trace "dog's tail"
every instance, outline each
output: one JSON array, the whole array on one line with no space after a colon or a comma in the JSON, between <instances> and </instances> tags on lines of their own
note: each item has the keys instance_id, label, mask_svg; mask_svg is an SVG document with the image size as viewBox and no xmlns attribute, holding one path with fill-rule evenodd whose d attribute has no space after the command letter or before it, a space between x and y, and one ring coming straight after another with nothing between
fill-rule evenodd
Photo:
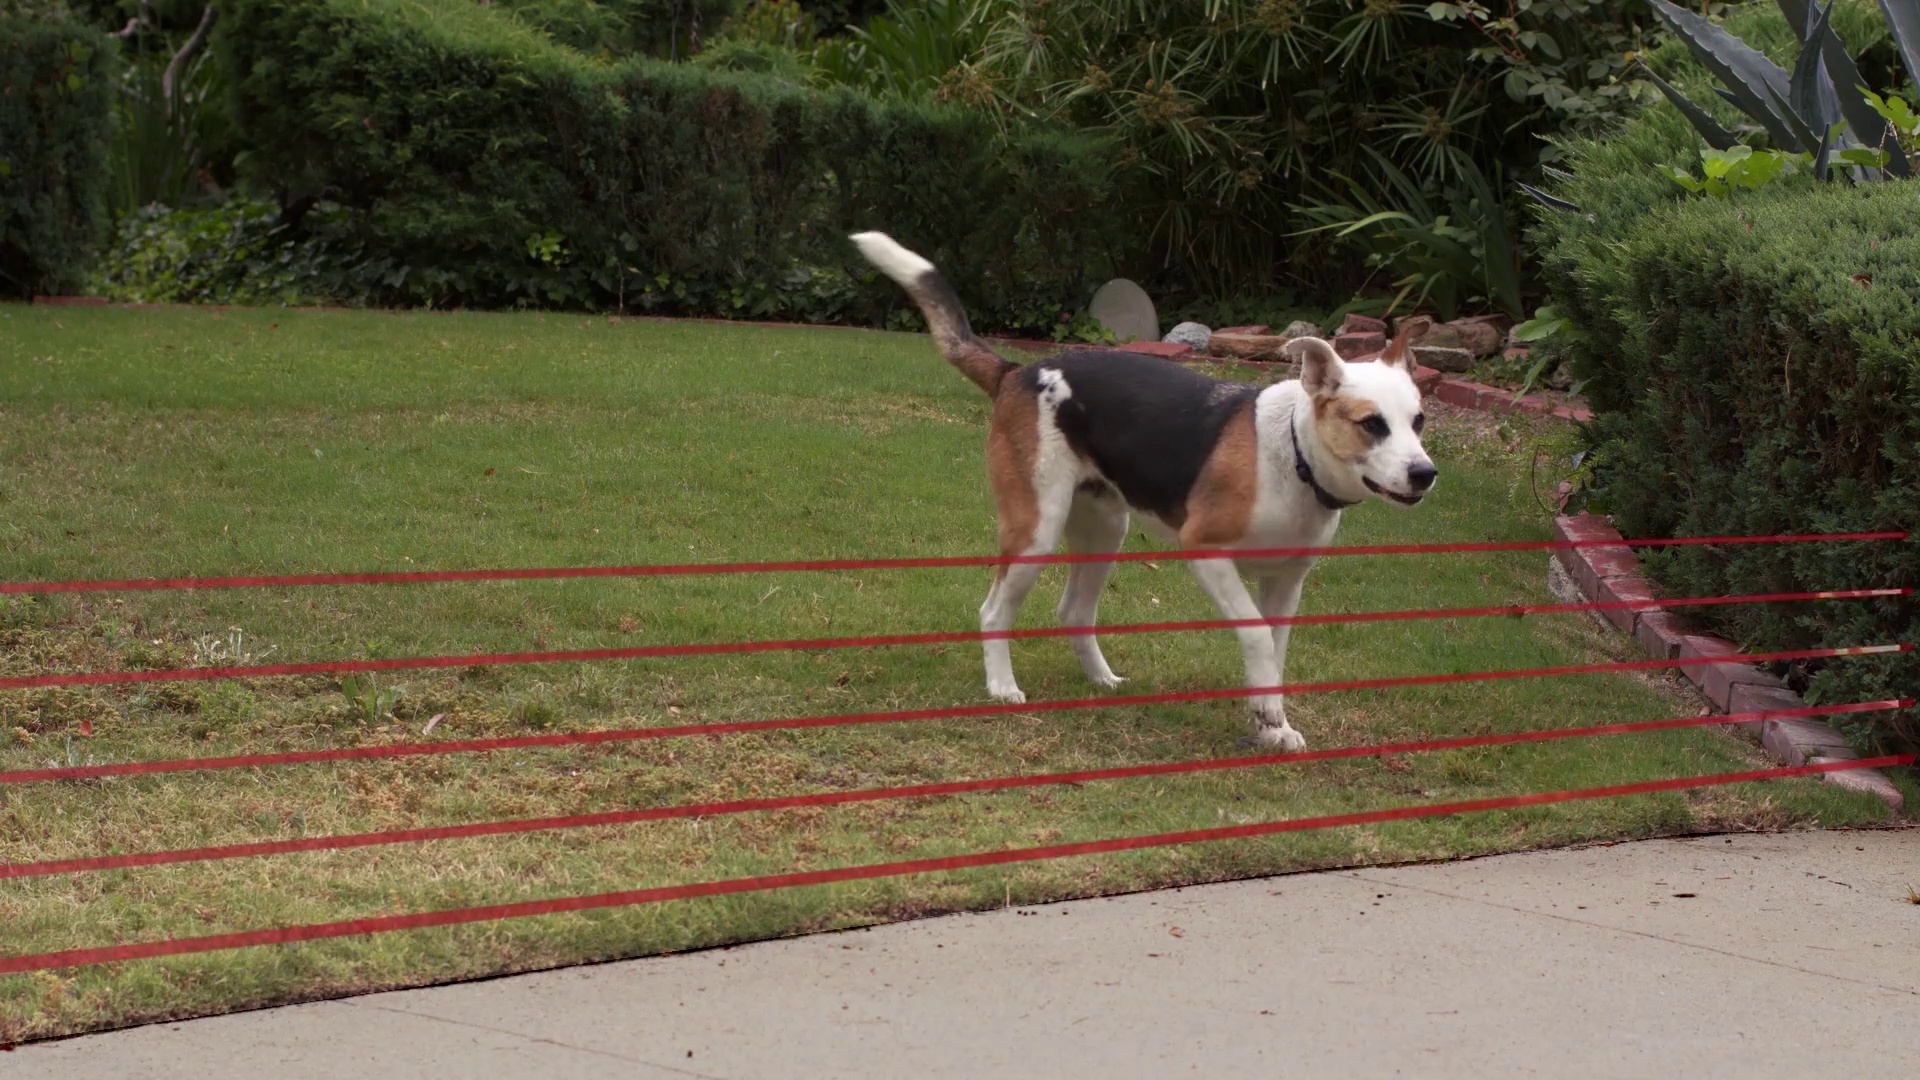
<instances>
[{"instance_id":1,"label":"dog's tail","mask_svg":"<svg viewBox=\"0 0 1920 1080\"><path fill-rule=\"evenodd\" d=\"M903 288L923 313L941 355L990 396L996 395L1003 378L1017 367L995 353L973 333L959 298L938 270L923 257L902 246L882 232L855 233L851 238L866 258Z\"/></svg>"}]
</instances>

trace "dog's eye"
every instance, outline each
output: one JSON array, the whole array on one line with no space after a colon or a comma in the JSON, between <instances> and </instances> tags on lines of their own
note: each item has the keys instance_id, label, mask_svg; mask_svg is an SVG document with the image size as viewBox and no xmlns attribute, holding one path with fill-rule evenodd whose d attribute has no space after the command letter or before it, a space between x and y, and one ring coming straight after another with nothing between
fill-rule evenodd
<instances>
[{"instance_id":1,"label":"dog's eye","mask_svg":"<svg viewBox=\"0 0 1920 1080\"><path fill-rule=\"evenodd\" d=\"M1416 434L1420 434L1424 430L1425 420L1424 414L1417 414L1412 422L1412 429Z\"/></svg>"},{"instance_id":2,"label":"dog's eye","mask_svg":"<svg viewBox=\"0 0 1920 1080\"><path fill-rule=\"evenodd\" d=\"M1360 421L1360 425L1366 433L1377 439L1385 439L1390 433L1390 428L1387 422L1379 415L1372 415Z\"/></svg>"}]
</instances>

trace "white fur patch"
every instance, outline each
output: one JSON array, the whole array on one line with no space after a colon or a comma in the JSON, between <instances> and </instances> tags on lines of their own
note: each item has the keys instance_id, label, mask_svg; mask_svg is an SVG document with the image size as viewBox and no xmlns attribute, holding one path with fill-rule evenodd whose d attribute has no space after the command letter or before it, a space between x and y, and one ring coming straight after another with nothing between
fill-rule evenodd
<instances>
[{"instance_id":1,"label":"white fur patch","mask_svg":"<svg viewBox=\"0 0 1920 1080\"><path fill-rule=\"evenodd\" d=\"M904 247L882 232L870 231L850 235L850 239L855 243L866 258L890 278L904 286L912 283L936 269L928 260Z\"/></svg>"},{"instance_id":2,"label":"white fur patch","mask_svg":"<svg viewBox=\"0 0 1920 1080\"><path fill-rule=\"evenodd\" d=\"M1038 398L1040 404L1050 409L1057 409L1059 405L1072 397L1072 391L1059 369L1041 369L1036 376L1041 389Z\"/></svg>"}]
</instances>

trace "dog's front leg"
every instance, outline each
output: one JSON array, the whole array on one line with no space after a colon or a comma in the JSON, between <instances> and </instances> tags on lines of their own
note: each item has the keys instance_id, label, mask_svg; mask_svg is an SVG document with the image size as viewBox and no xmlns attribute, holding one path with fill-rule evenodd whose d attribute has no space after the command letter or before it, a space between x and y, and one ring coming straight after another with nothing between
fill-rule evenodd
<instances>
[{"instance_id":1,"label":"dog's front leg","mask_svg":"<svg viewBox=\"0 0 1920 1080\"><path fill-rule=\"evenodd\" d=\"M1218 558L1196 559L1190 563L1194 576L1212 600L1223 618L1238 621L1258 620L1262 616L1231 558L1223 556ZM1275 646L1275 636L1265 625L1251 625L1235 629L1243 650L1247 683L1250 688L1277 688L1281 682L1281 669ZM1287 724L1282 696L1276 694L1254 696L1252 703L1255 725L1253 744L1291 752L1305 749L1305 739Z\"/></svg>"},{"instance_id":2,"label":"dog's front leg","mask_svg":"<svg viewBox=\"0 0 1920 1080\"><path fill-rule=\"evenodd\" d=\"M1269 619L1290 619L1297 613L1305 580L1315 560L1304 558L1283 563L1279 570L1260 576L1258 606L1262 617ZM1284 683L1291 628L1287 622L1271 626L1278 685ZM1264 745L1284 746L1286 739L1277 733L1268 738L1263 731L1255 733L1254 742ZM1279 728L1291 732L1284 715L1284 697L1275 697L1279 706ZM1290 751L1299 747L1286 746Z\"/></svg>"}]
</instances>

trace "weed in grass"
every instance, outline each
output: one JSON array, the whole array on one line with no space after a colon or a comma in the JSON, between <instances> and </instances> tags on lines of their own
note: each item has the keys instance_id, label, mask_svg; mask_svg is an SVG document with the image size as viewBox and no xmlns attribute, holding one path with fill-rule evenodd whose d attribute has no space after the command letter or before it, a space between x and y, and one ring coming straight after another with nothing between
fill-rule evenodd
<instances>
[{"instance_id":1,"label":"weed in grass","mask_svg":"<svg viewBox=\"0 0 1920 1080\"><path fill-rule=\"evenodd\" d=\"M392 718L395 708L405 693L405 686L384 683L375 673L357 673L345 676L340 680L339 691L345 699L349 718L364 724L373 725Z\"/></svg>"}]
</instances>

